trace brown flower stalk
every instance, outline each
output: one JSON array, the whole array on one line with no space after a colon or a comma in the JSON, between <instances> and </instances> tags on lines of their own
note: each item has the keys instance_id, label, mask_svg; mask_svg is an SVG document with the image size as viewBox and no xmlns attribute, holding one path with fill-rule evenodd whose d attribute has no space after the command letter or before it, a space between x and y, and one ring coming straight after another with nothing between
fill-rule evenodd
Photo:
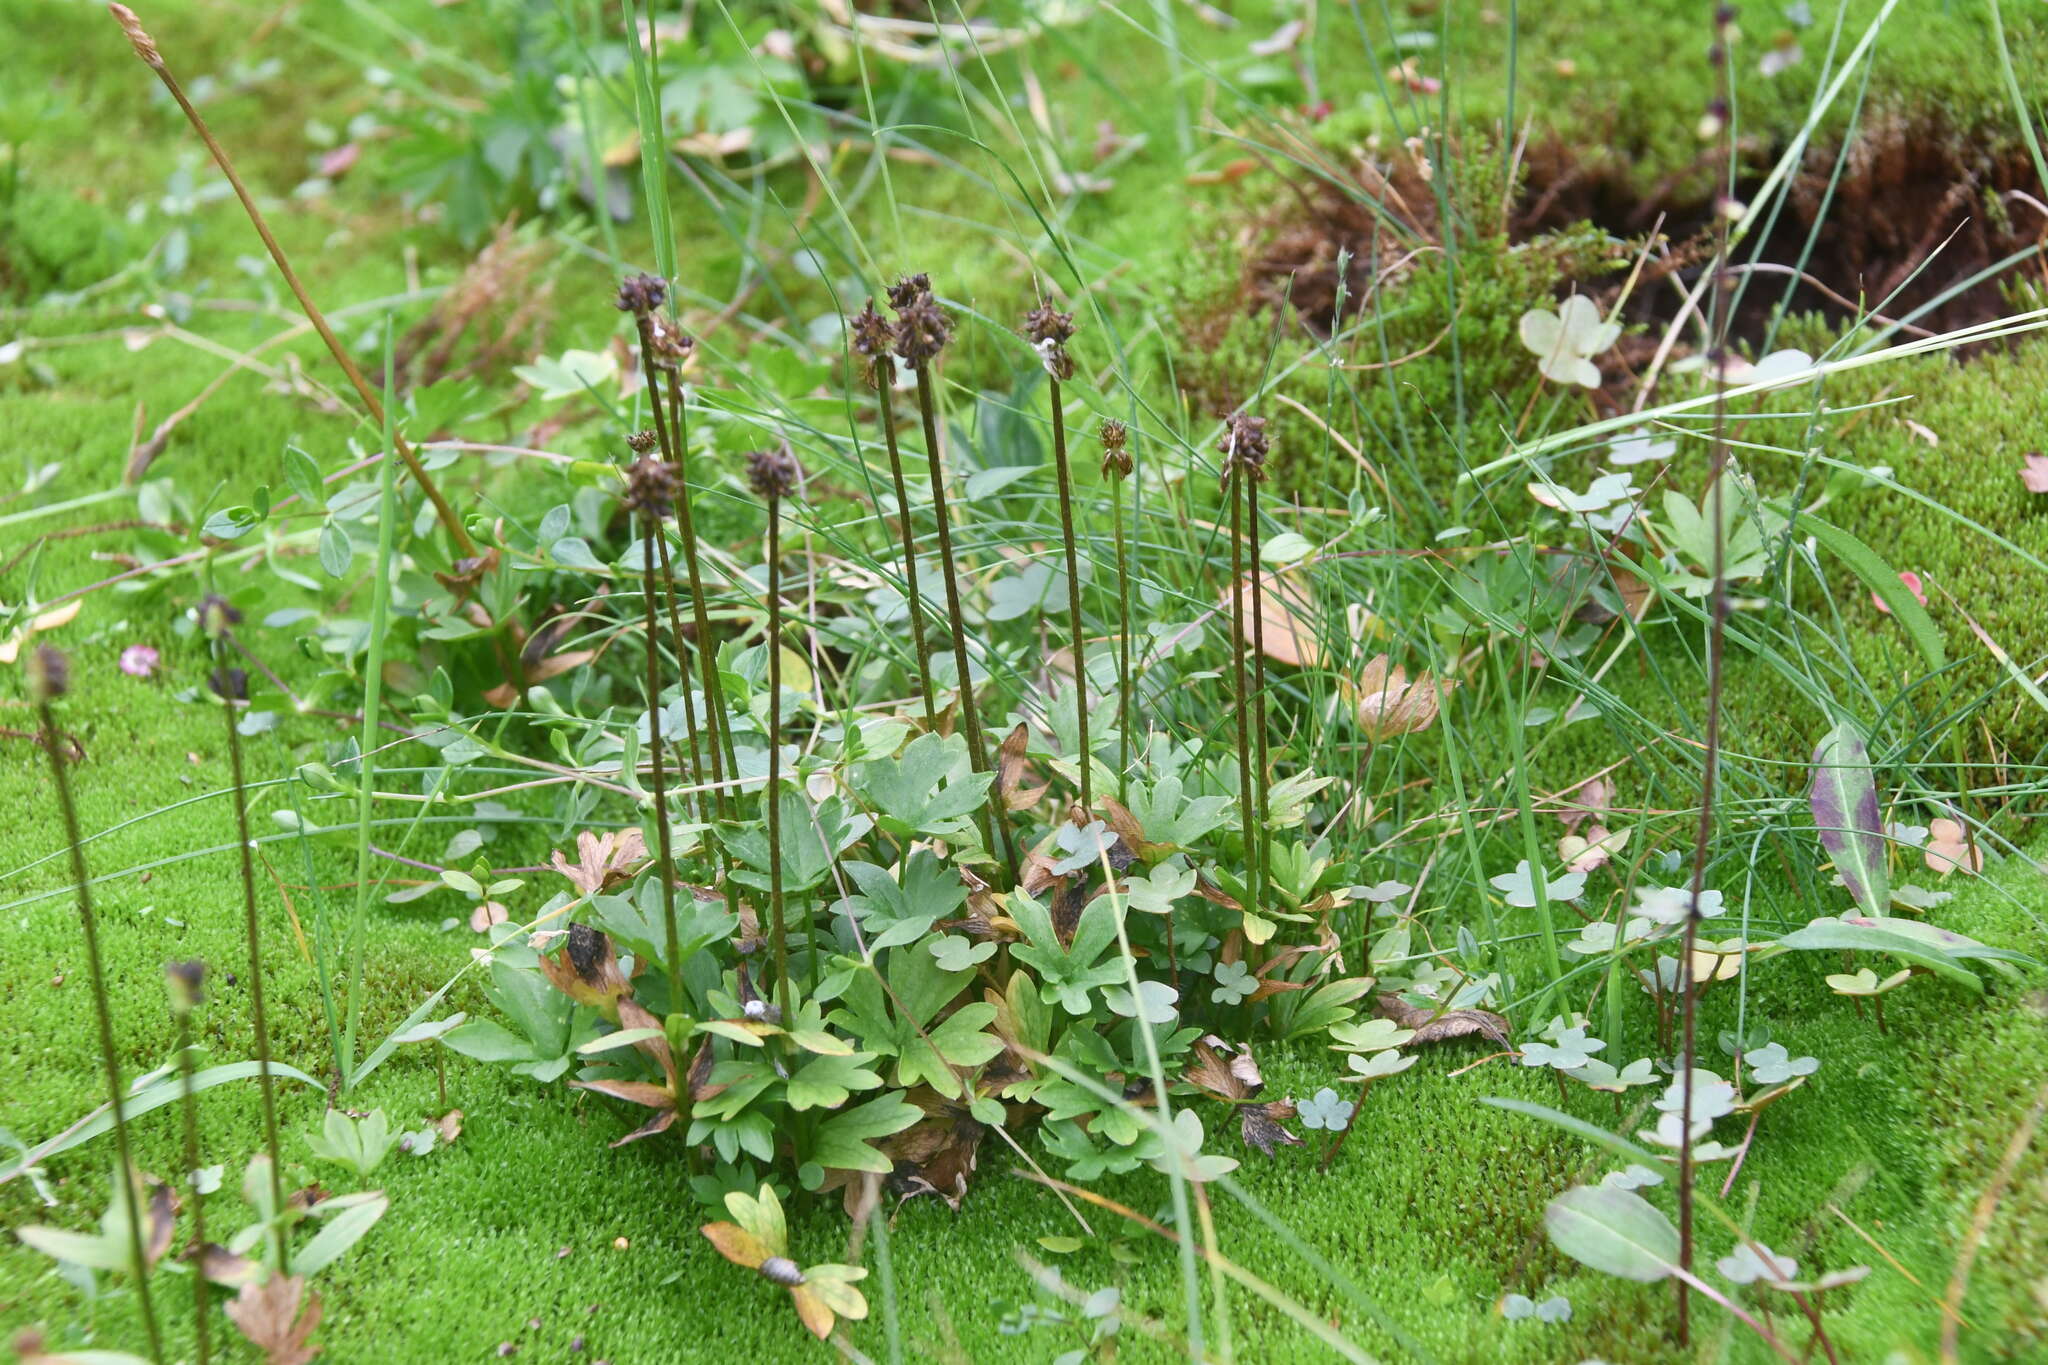
<instances>
[{"instance_id":1,"label":"brown flower stalk","mask_svg":"<svg viewBox=\"0 0 2048 1365\"><path fill-rule=\"evenodd\" d=\"M916 374L922 427L926 448L956 668L963 726L973 771L994 779L979 718L969 662L945 490L945 478L937 429L935 389L930 368L950 338L953 323L931 294L928 278L921 274L903 278L888 290L889 303L897 312L895 352ZM994 854L1000 838L1000 857L1014 882L1016 865L1008 824L999 808L1001 797L996 793L982 811L984 834Z\"/></svg>"},{"instance_id":2,"label":"brown flower stalk","mask_svg":"<svg viewBox=\"0 0 2048 1365\"><path fill-rule=\"evenodd\" d=\"M195 1068L191 1016L203 998L205 964L196 960L167 964L166 977L170 1006L177 1032L185 1172L188 1180L200 1169L201 1150L194 1080ZM209 1314L209 1285L205 1273L193 1275L197 1365L208 1365L211 1354ZM192 1191L193 1247L200 1254L205 1249L204 1194L195 1186Z\"/></svg>"},{"instance_id":3,"label":"brown flower stalk","mask_svg":"<svg viewBox=\"0 0 2048 1365\"><path fill-rule=\"evenodd\" d=\"M219 595L209 595L200 606L200 622L216 664L209 686L222 703L230 765L239 848L239 869L243 890L244 928L249 964L251 1010L259 1067L259 1094L266 1148L270 1161L273 1207L283 1211L281 1147L278 1139L271 1051L266 1019L260 925L237 709L247 701L247 672L221 663L232 640L232 627L241 620L241 613ZM273 1229L280 1274L289 1273L284 1223L280 1220Z\"/></svg>"},{"instance_id":4,"label":"brown flower stalk","mask_svg":"<svg viewBox=\"0 0 2048 1365\"><path fill-rule=\"evenodd\" d=\"M307 318L356 391L374 422L384 422L382 404L304 287L230 159L165 62L154 39L142 27L137 15L126 6L115 2L107 6L139 58L156 73L214 159L237 196L256 231ZM410 444L401 437L394 437L394 445L415 481L435 508L436 516L448 534L460 558L477 558L478 550L456 512L422 466Z\"/></svg>"},{"instance_id":5,"label":"brown flower stalk","mask_svg":"<svg viewBox=\"0 0 2048 1365\"><path fill-rule=\"evenodd\" d=\"M748 476L751 487L768 507L768 590L769 624L767 641L769 680L768 769L764 796L767 806L772 931L776 956L778 1002L785 1020L792 1019L782 867L782 850L779 790L782 603L780 576L780 525L782 500L796 490L800 471L794 458L784 452L756 451L748 456Z\"/></svg>"},{"instance_id":6,"label":"brown flower stalk","mask_svg":"<svg viewBox=\"0 0 2048 1365\"><path fill-rule=\"evenodd\" d=\"M1099 436L1103 451L1102 476L1112 481L1112 504L1118 584L1119 634L1118 638L1119 800L1127 803L1131 737L1130 704L1133 681L1131 674L1131 619L1128 565L1121 492L1121 483L1134 472L1134 460L1128 448L1128 432L1123 423L1110 418L1100 425Z\"/></svg>"},{"instance_id":7,"label":"brown flower stalk","mask_svg":"<svg viewBox=\"0 0 2048 1365\"><path fill-rule=\"evenodd\" d=\"M669 1002L671 1010L679 1008L681 997L681 967L675 901L675 874L670 821L666 798L665 769L661 728L661 671L656 603L657 581L654 555L643 547L643 617L646 636L647 662L644 690L648 717L649 748L658 851L654 872L662 887ZM649 546L661 536L661 509L674 500L677 477L674 465L644 454L628 469L626 503L638 515Z\"/></svg>"},{"instance_id":8,"label":"brown flower stalk","mask_svg":"<svg viewBox=\"0 0 2048 1365\"><path fill-rule=\"evenodd\" d=\"M152 1359L163 1361L162 1341L149 1290L148 1265L143 1249L142 1212L136 1187L125 1110L125 1089L114 1039L96 921L89 892L89 877L60 737L51 704L68 690L68 659L49 646L37 646L28 663L29 694L37 710L41 744L49 758L52 781L70 851L71 866L84 937L101 1054L109 1098L119 1164L118 1182L126 1204L132 1266Z\"/></svg>"},{"instance_id":9,"label":"brown flower stalk","mask_svg":"<svg viewBox=\"0 0 2048 1365\"><path fill-rule=\"evenodd\" d=\"M895 342L895 329L878 313L871 298L863 310L848 321L854 351L862 357L867 382L875 389L887 449L903 547L908 610L912 626L914 648L918 664L921 701L928 731L937 731L929 644L925 630L924 607L918 583L913 523L891 396L896 370L892 352Z\"/></svg>"},{"instance_id":10,"label":"brown flower stalk","mask_svg":"<svg viewBox=\"0 0 2048 1365\"><path fill-rule=\"evenodd\" d=\"M1049 400L1064 554L1075 679L1080 775L1080 805L1092 812L1092 748L1090 744L1084 622L1082 617L1077 550L1073 521L1071 483L1061 391L1061 381L1071 379L1076 369L1065 345L1075 333L1074 318L1042 302L1024 317L1023 332L1038 354L1048 376Z\"/></svg>"},{"instance_id":11,"label":"brown flower stalk","mask_svg":"<svg viewBox=\"0 0 2048 1365\"><path fill-rule=\"evenodd\" d=\"M1224 494L1229 503L1232 577L1231 645L1236 702L1235 729L1240 775L1240 812L1248 883L1253 887L1253 912L1258 910L1263 841L1264 782L1252 736L1255 701L1248 684L1245 657L1248 643L1245 612L1244 519L1249 497L1241 493L1240 485L1258 481L1267 449L1263 420L1238 412L1227 419L1220 445ZM1257 573L1255 549L1253 575Z\"/></svg>"}]
</instances>

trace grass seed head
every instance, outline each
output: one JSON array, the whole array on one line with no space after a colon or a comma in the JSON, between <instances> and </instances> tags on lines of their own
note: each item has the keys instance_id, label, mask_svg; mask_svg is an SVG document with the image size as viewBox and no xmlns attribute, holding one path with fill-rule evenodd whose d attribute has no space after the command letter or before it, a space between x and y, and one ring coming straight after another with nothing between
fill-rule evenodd
<instances>
[{"instance_id":1,"label":"grass seed head","mask_svg":"<svg viewBox=\"0 0 2048 1365\"><path fill-rule=\"evenodd\" d=\"M931 291L929 277L925 273L902 276L897 283L887 288L886 293L890 307L900 314L924 298L929 297Z\"/></svg>"}]
</instances>

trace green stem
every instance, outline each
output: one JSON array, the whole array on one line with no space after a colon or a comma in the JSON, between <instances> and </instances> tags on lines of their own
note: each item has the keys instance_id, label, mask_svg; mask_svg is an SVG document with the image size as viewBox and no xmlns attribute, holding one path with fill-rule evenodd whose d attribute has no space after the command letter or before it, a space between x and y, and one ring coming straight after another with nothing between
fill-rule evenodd
<instances>
[{"instance_id":1,"label":"green stem","mask_svg":"<svg viewBox=\"0 0 2048 1365\"><path fill-rule=\"evenodd\" d=\"M1130 646L1131 636L1130 588L1120 479L1112 488L1112 505L1117 566L1119 623L1118 668L1119 761L1118 784L1119 800L1127 805L1131 742L1130 701L1132 687Z\"/></svg>"},{"instance_id":2,"label":"green stem","mask_svg":"<svg viewBox=\"0 0 2048 1365\"><path fill-rule=\"evenodd\" d=\"M1253 758L1249 726L1250 712L1245 661L1243 538L1243 500L1235 486L1224 489L1230 512L1231 589L1231 644L1235 705L1235 731L1239 776L1240 816L1246 865L1246 882L1256 890L1257 828L1252 776ZM1255 902L1244 907L1247 913L1259 913L1261 907ZM1233 473L1232 478L1246 477L1241 473Z\"/></svg>"},{"instance_id":3,"label":"green stem","mask_svg":"<svg viewBox=\"0 0 2048 1365\"><path fill-rule=\"evenodd\" d=\"M1245 473L1246 529L1250 539L1250 571L1252 602L1251 651L1254 671L1250 725L1254 737L1256 767L1254 778L1259 826L1259 851L1254 866L1258 896L1262 904L1270 874L1269 783L1268 732L1266 722L1266 663L1258 497L1258 487L1264 472L1255 468Z\"/></svg>"}]
</instances>

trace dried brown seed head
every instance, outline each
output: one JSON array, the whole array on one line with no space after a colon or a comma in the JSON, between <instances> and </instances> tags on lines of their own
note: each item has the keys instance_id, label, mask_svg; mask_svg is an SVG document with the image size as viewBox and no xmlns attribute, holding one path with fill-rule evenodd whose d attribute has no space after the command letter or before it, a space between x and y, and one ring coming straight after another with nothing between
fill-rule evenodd
<instances>
[{"instance_id":1,"label":"dried brown seed head","mask_svg":"<svg viewBox=\"0 0 2048 1365\"><path fill-rule=\"evenodd\" d=\"M761 450L749 453L747 457L747 475L750 486L757 495L771 502L790 495L797 487L800 470L796 460L788 454L780 451Z\"/></svg>"},{"instance_id":2,"label":"dried brown seed head","mask_svg":"<svg viewBox=\"0 0 2048 1365\"><path fill-rule=\"evenodd\" d=\"M165 973L173 1011L179 1014L187 1013L202 1002L206 969L203 962L197 959L167 963Z\"/></svg>"},{"instance_id":3,"label":"dried brown seed head","mask_svg":"<svg viewBox=\"0 0 2048 1365\"><path fill-rule=\"evenodd\" d=\"M626 277L619 285L615 303L620 311L633 313L637 316L648 316L660 308L666 299L666 282L658 276L641 273Z\"/></svg>"},{"instance_id":4,"label":"dried brown seed head","mask_svg":"<svg viewBox=\"0 0 2048 1365\"><path fill-rule=\"evenodd\" d=\"M923 298L929 297L931 290L928 275L921 273L901 277L897 283L887 288L886 297L892 309L901 313Z\"/></svg>"},{"instance_id":5,"label":"dried brown seed head","mask_svg":"<svg viewBox=\"0 0 2048 1365\"><path fill-rule=\"evenodd\" d=\"M203 597L198 608L198 619L203 633L208 640L218 640L227 634L231 627L242 623L243 614L224 596L210 593Z\"/></svg>"},{"instance_id":6,"label":"dried brown seed head","mask_svg":"<svg viewBox=\"0 0 2048 1365\"><path fill-rule=\"evenodd\" d=\"M225 701L246 701L248 697L248 676L246 670L238 667L224 667L215 669L209 676L208 686L215 695Z\"/></svg>"},{"instance_id":7,"label":"dried brown seed head","mask_svg":"<svg viewBox=\"0 0 2048 1365\"><path fill-rule=\"evenodd\" d=\"M675 325L656 316L650 319L649 339L652 362L656 368L671 370L679 368L695 350L696 338Z\"/></svg>"},{"instance_id":8,"label":"dried brown seed head","mask_svg":"<svg viewBox=\"0 0 2048 1365\"><path fill-rule=\"evenodd\" d=\"M1056 311L1049 303L1042 302L1024 315L1022 331L1035 346L1042 346L1048 343L1063 344L1072 338L1076 331L1073 314Z\"/></svg>"},{"instance_id":9,"label":"dried brown seed head","mask_svg":"<svg viewBox=\"0 0 2048 1365\"><path fill-rule=\"evenodd\" d=\"M861 357L863 379L878 390L893 382L894 368L892 353L896 338L895 328L875 309L874 301L870 299L862 310L847 320L852 350Z\"/></svg>"},{"instance_id":10,"label":"dried brown seed head","mask_svg":"<svg viewBox=\"0 0 2048 1365\"><path fill-rule=\"evenodd\" d=\"M1241 410L1231 414L1226 420L1218 448L1224 456L1222 476L1226 482L1236 474L1243 473L1255 479L1263 476L1263 467L1271 446L1265 433L1266 419L1251 416Z\"/></svg>"},{"instance_id":11,"label":"dried brown seed head","mask_svg":"<svg viewBox=\"0 0 2048 1365\"><path fill-rule=\"evenodd\" d=\"M678 496L680 484L677 466L652 455L643 455L628 467L624 501L629 508L643 514L658 517L665 515Z\"/></svg>"},{"instance_id":12,"label":"dried brown seed head","mask_svg":"<svg viewBox=\"0 0 2048 1365\"><path fill-rule=\"evenodd\" d=\"M951 318L930 295L926 294L900 311L895 344L896 354L915 369L926 368L938 357L950 339L952 328Z\"/></svg>"},{"instance_id":13,"label":"dried brown seed head","mask_svg":"<svg viewBox=\"0 0 2048 1365\"><path fill-rule=\"evenodd\" d=\"M1098 433L1103 452L1102 472L1105 477L1127 478L1133 471L1134 462L1128 447L1128 432L1124 423L1115 419L1105 419L1100 425Z\"/></svg>"},{"instance_id":14,"label":"dried brown seed head","mask_svg":"<svg viewBox=\"0 0 2048 1365\"><path fill-rule=\"evenodd\" d=\"M657 433L652 430L641 430L628 435L626 442L629 449L637 456L644 456L652 453L658 448L659 440Z\"/></svg>"},{"instance_id":15,"label":"dried brown seed head","mask_svg":"<svg viewBox=\"0 0 2048 1365\"><path fill-rule=\"evenodd\" d=\"M30 656L26 666L28 689L33 700L42 703L64 696L69 688L69 659L60 651L48 645L38 645Z\"/></svg>"},{"instance_id":16,"label":"dried brown seed head","mask_svg":"<svg viewBox=\"0 0 2048 1365\"><path fill-rule=\"evenodd\" d=\"M162 68L163 61L152 37L142 28L138 16L127 6L117 3L110 3L108 9L122 29L137 57L153 68Z\"/></svg>"}]
</instances>

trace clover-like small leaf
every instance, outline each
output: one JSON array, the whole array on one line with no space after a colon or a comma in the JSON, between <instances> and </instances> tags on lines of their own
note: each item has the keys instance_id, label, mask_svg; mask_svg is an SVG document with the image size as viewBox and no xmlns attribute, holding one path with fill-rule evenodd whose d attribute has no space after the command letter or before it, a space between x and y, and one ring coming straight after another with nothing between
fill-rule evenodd
<instances>
[{"instance_id":1,"label":"clover-like small leaf","mask_svg":"<svg viewBox=\"0 0 2048 1365\"><path fill-rule=\"evenodd\" d=\"M1296 1113L1305 1128L1334 1132L1340 1132L1348 1128L1356 1108L1353 1102L1345 1100L1331 1087L1322 1087L1312 1097L1297 1102Z\"/></svg>"},{"instance_id":2,"label":"clover-like small leaf","mask_svg":"<svg viewBox=\"0 0 2048 1365\"><path fill-rule=\"evenodd\" d=\"M1523 1043L1520 1061L1526 1067L1549 1066L1562 1071L1571 1071L1585 1066L1592 1058L1593 1053L1605 1049L1606 1043L1602 1040L1588 1037L1585 1027L1575 1027L1558 1033L1555 1043L1532 1041Z\"/></svg>"},{"instance_id":3,"label":"clover-like small leaf","mask_svg":"<svg viewBox=\"0 0 2048 1365\"><path fill-rule=\"evenodd\" d=\"M1552 382L1576 384L1592 390L1601 386L1600 370L1590 360L1611 348L1620 336L1620 325L1602 321L1598 308L1586 297L1574 294L1556 309L1532 309L1522 315L1518 329L1521 343L1538 358L1539 371Z\"/></svg>"},{"instance_id":4,"label":"clover-like small leaf","mask_svg":"<svg viewBox=\"0 0 2048 1365\"><path fill-rule=\"evenodd\" d=\"M1228 1006L1233 1006L1241 1003L1256 991L1259 983L1245 963L1239 961L1219 963L1214 975L1218 984L1211 992L1211 1002Z\"/></svg>"},{"instance_id":5,"label":"clover-like small leaf","mask_svg":"<svg viewBox=\"0 0 2048 1365\"><path fill-rule=\"evenodd\" d=\"M1818 1070L1820 1062L1812 1057L1790 1058L1783 1043L1773 1042L1766 1046L1746 1054L1744 1059L1749 1065L1753 1076L1758 1082L1768 1085L1780 1084L1797 1077L1810 1076Z\"/></svg>"},{"instance_id":6,"label":"clover-like small leaf","mask_svg":"<svg viewBox=\"0 0 2048 1365\"><path fill-rule=\"evenodd\" d=\"M1512 873L1498 875L1490 879L1490 885L1500 892L1511 907L1533 908L1538 902L1535 878L1529 860L1521 860ZM1586 878L1584 873L1567 873L1554 880L1545 879L1543 887L1547 900L1564 901L1576 899L1582 892Z\"/></svg>"}]
</instances>

